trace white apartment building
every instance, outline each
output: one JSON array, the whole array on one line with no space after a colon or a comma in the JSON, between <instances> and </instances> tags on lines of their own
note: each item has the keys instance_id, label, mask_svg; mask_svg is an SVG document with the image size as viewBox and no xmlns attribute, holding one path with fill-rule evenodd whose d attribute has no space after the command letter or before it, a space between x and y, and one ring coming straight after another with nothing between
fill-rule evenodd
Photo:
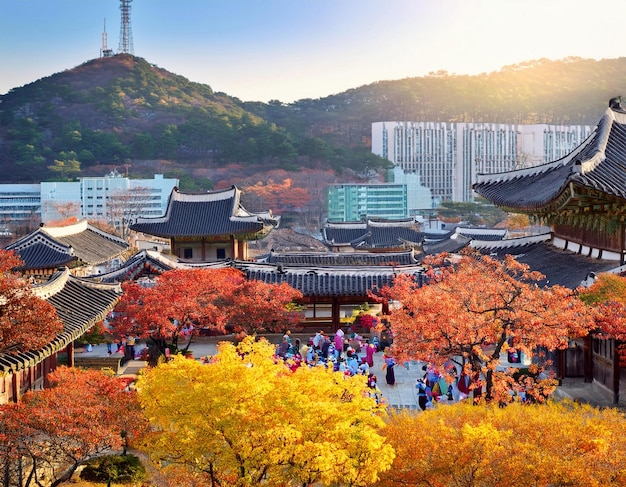
<instances>
[{"instance_id":1,"label":"white apartment building","mask_svg":"<svg viewBox=\"0 0 626 487\"><path fill-rule=\"evenodd\" d=\"M430 189L434 201L473 201L475 195L471 188L478 173L498 173L558 160L566 155L579 145L590 135L594 128L590 126L571 126L540 124L528 125L485 123L463 123L391 121L372 123L372 152L387 159L407 173L420 174L421 184Z\"/></svg>"},{"instance_id":2,"label":"white apartment building","mask_svg":"<svg viewBox=\"0 0 626 487\"><path fill-rule=\"evenodd\" d=\"M117 227L128 218L161 216L165 213L171 192L179 183L178 178L164 178L162 174L156 174L153 179L132 179L124 177L115 171L103 177L84 177L75 182L44 182L37 184L0 184L0 226L9 226L20 221L39 220L42 224L73 217L80 219L101 220L109 222Z\"/></svg>"}]
</instances>

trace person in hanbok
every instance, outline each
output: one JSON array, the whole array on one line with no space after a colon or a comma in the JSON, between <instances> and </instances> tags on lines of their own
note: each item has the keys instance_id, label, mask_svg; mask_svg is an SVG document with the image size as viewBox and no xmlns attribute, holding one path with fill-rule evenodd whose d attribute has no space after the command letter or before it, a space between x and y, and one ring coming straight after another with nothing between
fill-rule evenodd
<instances>
[{"instance_id":1,"label":"person in hanbok","mask_svg":"<svg viewBox=\"0 0 626 487\"><path fill-rule=\"evenodd\" d=\"M371 369L374 365L374 356L376 352L376 346L368 340L365 349L365 358L368 365Z\"/></svg>"},{"instance_id":2,"label":"person in hanbok","mask_svg":"<svg viewBox=\"0 0 626 487\"><path fill-rule=\"evenodd\" d=\"M396 360L390 353L387 348L382 357L384 362L383 366L386 371L386 377L385 377L387 385L396 385L395 372L394 368L397 364Z\"/></svg>"}]
</instances>

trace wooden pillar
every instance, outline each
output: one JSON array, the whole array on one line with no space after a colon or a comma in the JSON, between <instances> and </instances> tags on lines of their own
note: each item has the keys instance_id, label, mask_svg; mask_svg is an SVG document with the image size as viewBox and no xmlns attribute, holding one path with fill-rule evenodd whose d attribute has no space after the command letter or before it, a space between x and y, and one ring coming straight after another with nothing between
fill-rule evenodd
<instances>
[{"instance_id":1,"label":"wooden pillar","mask_svg":"<svg viewBox=\"0 0 626 487\"><path fill-rule=\"evenodd\" d=\"M11 385L12 397L12 401L16 403L19 402L20 396L20 378L19 376L20 372L16 370L15 370L12 375Z\"/></svg>"},{"instance_id":2,"label":"wooden pillar","mask_svg":"<svg viewBox=\"0 0 626 487\"><path fill-rule=\"evenodd\" d=\"M340 318L340 305L338 300L335 296L332 301L331 309L332 321L332 331L335 332L339 329L341 325Z\"/></svg>"},{"instance_id":3,"label":"wooden pillar","mask_svg":"<svg viewBox=\"0 0 626 487\"><path fill-rule=\"evenodd\" d=\"M238 259L237 248L237 241L233 235L231 235L230 238L230 253L232 257L233 261Z\"/></svg>"},{"instance_id":4,"label":"wooden pillar","mask_svg":"<svg viewBox=\"0 0 626 487\"><path fill-rule=\"evenodd\" d=\"M592 343L592 339L588 334L583 340L583 356L584 378L584 382L593 382L593 356Z\"/></svg>"},{"instance_id":5,"label":"wooden pillar","mask_svg":"<svg viewBox=\"0 0 626 487\"><path fill-rule=\"evenodd\" d=\"M617 340L611 340L613 348L613 354L612 352L613 362L613 401L615 405L619 404L621 371L620 366L620 356L618 344Z\"/></svg>"},{"instance_id":6,"label":"wooden pillar","mask_svg":"<svg viewBox=\"0 0 626 487\"><path fill-rule=\"evenodd\" d=\"M67 346L66 348L67 354L67 366L70 367L74 367L74 342L70 342Z\"/></svg>"},{"instance_id":7,"label":"wooden pillar","mask_svg":"<svg viewBox=\"0 0 626 487\"><path fill-rule=\"evenodd\" d=\"M176 242L174 238L172 236L170 239L170 249L171 255L176 256L177 254Z\"/></svg>"}]
</instances>

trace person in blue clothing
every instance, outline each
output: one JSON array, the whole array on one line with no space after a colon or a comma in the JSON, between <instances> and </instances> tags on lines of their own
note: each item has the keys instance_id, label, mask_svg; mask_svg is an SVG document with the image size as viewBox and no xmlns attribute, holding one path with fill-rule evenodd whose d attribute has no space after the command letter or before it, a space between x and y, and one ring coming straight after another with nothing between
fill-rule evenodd
<instances>
[{"instance_id":1,"label":"person in blue clothing","mask_svg":"<svg viewBox=\"0 0 626 487\"><path fill-rule=\"evenodd\" d=\"M419 409L426 410L429 397L429 389L424 379L419 377L415 386L417 390L418 401Z\"/></svg>"}]
</instances>

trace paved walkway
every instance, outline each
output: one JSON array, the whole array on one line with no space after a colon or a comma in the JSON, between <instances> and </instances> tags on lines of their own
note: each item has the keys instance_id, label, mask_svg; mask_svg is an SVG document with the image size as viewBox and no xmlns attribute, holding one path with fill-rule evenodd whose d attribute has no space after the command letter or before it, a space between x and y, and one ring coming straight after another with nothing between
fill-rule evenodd
<instances>
[{"instance_id":1,"label":"paved walkway","mask_svg":"<svg viewBox=\"0 0 626 487\"><path fill-rule=\"evenodd\" d=\"M373 372L377 377L379 387L383 396L390 407L397 408L418 409L415 387L417 379L423 376L422 363L412 362L395 367L396 385L387 385L385 381L385 372L382 368L382 352L375 353ZM602 407L613 407L612 399L607 392L600 389L596 385L585 383L580 379L565 379L554 394L554 398L566 398ZM195 337L190 347L196 360L208 355L215 355L218 341L228 339L228 337ZM147 363L139 360L130 360L120 371L118 375L125 377L136 376ZM96 345L91 352L77 350L76 353L83 353L95 356L108 356L106 345ZM136 346L136 351L141 349L145 346L145 342L139 342Z\"/></svg>"}]
</instances>

